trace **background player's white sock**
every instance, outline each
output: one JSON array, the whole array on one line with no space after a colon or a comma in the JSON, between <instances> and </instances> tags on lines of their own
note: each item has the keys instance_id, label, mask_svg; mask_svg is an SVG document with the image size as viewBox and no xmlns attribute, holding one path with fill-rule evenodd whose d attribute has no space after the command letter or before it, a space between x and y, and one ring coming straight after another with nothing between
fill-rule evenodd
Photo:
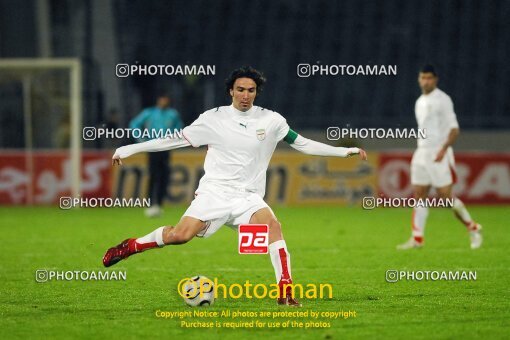
<instances>
[{"instance_id":1,"label":"background player's white sock","mask_svg":"<svg viewBox=\"0 0 510 340\"><path fill-rule=\"evenodd\" d=\"M274 268L277 283L279 283L281 279L291 280L291 273L290 254L287 249L286 244L284 240L280 240L270 244L269 247L270 258Z\"/></svg>"},{"instance_id":2,"label":"background player's white sock","mask_svg":"<svg viewBox=\"0 0 510 340\"><path fill-rule=\"evenodd\" d=\"M477 223L473 221L470 215L465 206L461 200L455 197L452 209L459 220L467 227L469 231L476 231L478 227Z\"/></svg>"},{"instance_id":3,"label":"background player's white sock","mask_svg":"<svg viewBox=\"0 0 510 340\"><path fill-rule=\"evenodd\" d=\"M415 241L419 243L423 243L424 231L428 214L428 208L424 207L416 207L413 209L412 222L412 235Z\"/></svg>"},{"instance_id":4,"label":"background player's white sock","mask_svg":"<svg viewBox=\"0 0 510 340\"><path fill-rule=\"evenodd\" d=\"M165 227L166 226L161 226L163 227L158 228L152 232L144 236L137 239L136 240L136 251L139 252L149 249L157 247L162 247L165 245L163 241L163 231Z\"/></svg>"}]
</instances>

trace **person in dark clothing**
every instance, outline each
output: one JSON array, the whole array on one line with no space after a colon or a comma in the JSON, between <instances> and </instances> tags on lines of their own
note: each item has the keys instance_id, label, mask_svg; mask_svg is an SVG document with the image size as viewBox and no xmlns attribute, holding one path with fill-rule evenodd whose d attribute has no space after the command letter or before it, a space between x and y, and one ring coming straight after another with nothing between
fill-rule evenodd
<instances>
[{"instance_id":1,"label":"person in dark clothing","mask_svg":"<svg viewBox=\"0 0 510 340\"><path fill-rule=\"evenodd\" d=\"M144 109L140 114L133 118L129 124L134 136L140 135L139 141L145 141L156 138L168 136L183 128L183 124L178 111L170 106L171 102L170 97L166 94L162 94L157 99L156 106ZM148 196L151 201L151 207L146 209L146 216L151 217L156 217L161 215L162 211L161 206L166 195L169 183L170 169L170 151L157 152L149 153L149 179Z\"/></svg>"}]
</instances>

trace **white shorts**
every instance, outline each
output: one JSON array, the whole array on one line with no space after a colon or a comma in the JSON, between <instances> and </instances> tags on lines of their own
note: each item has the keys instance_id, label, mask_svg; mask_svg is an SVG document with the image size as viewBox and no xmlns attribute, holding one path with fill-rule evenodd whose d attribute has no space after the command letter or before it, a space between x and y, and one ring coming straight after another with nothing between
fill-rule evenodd
<instances>
[{"instance_id":1,"label":"white shorts","mask_svg":"<svg viewBox=\"0 0 510 340\"><path fill-rule=\"evenodd\" d=\"M431 186L436 188L440 188L454 183L456 179L455 166L455 162L452 148L450 147L441 161L437 162L434 161L439 151L438 149L419 148L414 152L411 164L411 182L413 185L426 186Z\"/></svg>"},{"instance_id":2,"label":"white shorts","mask_svg":"<svg viewBox=\"0 0 510 340\"><path fill-rule=\"evenodd\" d=\"M265 201L257 193L241 192L227 192L217 188L209 188L205 189L199 189L195 194L195 198L184 214L184 216L192 217L200 220L206 222L206 226L197 235L197 237L209 237L225 225L235 229L241 224L247 224L254 213L263 208L268 208L271 210Z\"/></svg>"}]
</instances>

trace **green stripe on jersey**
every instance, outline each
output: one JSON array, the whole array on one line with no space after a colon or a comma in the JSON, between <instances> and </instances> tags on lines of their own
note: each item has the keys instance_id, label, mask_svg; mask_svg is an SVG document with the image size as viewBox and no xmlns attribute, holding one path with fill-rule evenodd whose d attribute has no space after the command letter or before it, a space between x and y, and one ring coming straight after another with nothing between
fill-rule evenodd
<instances>
[{"instance_id":1,"label":"green stripe on jersey","mask_svg":"<svg viewBox=\"0 0 510 340\"><path fill-rule=\"evenodd\" d=\"M289 144L293 144L296 139L298 135L298 133L291 129L290 128L287 134L284 138L283 140Z\"/></svg>"}]
</instances>

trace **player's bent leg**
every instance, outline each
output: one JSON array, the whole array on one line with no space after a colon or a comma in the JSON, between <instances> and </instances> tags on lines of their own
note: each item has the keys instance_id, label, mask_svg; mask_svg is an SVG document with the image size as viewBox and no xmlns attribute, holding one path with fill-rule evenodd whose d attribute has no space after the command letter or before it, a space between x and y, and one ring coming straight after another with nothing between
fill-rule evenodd
<instances>
[{"instance_id":1,"label":"player's bent leg","mask_svg":"<svg viewBox=\"0 0 510 340\"><path fill-rule=\"evenodd\" d=\"M292 295L292 283L291 270L290 253L288 252L281 228L281 224L280 223L269 208L263 208L254 213L250 219L250 224L267 224L269 227L269 248L270 258L275 271L276 282L278 283L280 290L280 295L276 302L280 305L286 305L296 307L301 307L301 304Z\"/></svg>"},{"instance_id":2,"label":"player's bent leg","mask_svg":"<svg viewBox=\"0 0 510 340\"><path fill-rule=\"evenodd\" d=\"M463 203L459 198L455 197L452 193L452 185L448 185L448 186L437 188L438 196L443 199L452 198L454 199L452 209L455 215L466 227L470 235L470 243L471 249L477 249L481 247L483 241L482 232L481 234L482 227L480 224L474 221Z\"/></svg>"},{"instance_id":3,"label":"player's bent leg","mask_svg":"<svg viewBox=\"0 0 510 340\"><path fill-rule=\"evenodd\" d=\"M173 245L182 244L187 242L191 239L204 227L205 223L197 219L191 217L185 216L181 220L176 226L163 226L144 236L136 239L132 238L125 240L115 247L109 248L103 257L103 263L105 267L109 267L130 256L144 251L150 249L157 248L172 244Z\"/></svg>"},{"instance_id":4,"label":"player's bent leg","mask_svg":"<svg viewBox=\"0 0 510 340\"><path fill-rule=\"evenodd\" d=\"M269 208L262 208L253 214L250 219L250 224L267 224L269 227L269 245L275 242L283 239L283 235L281 229L281 225L277 219Z\"/></svg>"},{"instance_id":5,"label":"player's bent leg","mask_svg":"<svg viewBox=\"0 0 510 340\"><path fill-rule=\"evenodd\" d=\"M164 229L162 238L165 245L177 245L186 243L196 236L205 226L205 222L195 218L188 216L183 216L177 225L173 228Z\"/></svg>"},{"instance_id":6,"label":"player's bent leg","mask_svg":"<svg viewBox=\"0 0 510 340\"><path fill-rule=\"evenodd\" d=\"M424 231L428 214L428 207L414 207L412 215L412 235L410 239L404 243L397 246L397 250L406 250L416 248L420 248L423 246L424 238ZM414 185L414 197L417 199L426 199L430 190L430 186Z\"/></svg>"},{"instance_id":7,"label":"player's bent leg","mask_svg":"<svg viewBox=\"0 0 510 340\"><path fill-rule=\"evenodd\" d=\"M164 246L163 239L163 230L174 228L173 226L163 226L142 237L126 239L115 247L109 248L103 257L103 263L105 267L109 267L134 254L142 252L146 250Z\"/></svg>"}]
</instances>

